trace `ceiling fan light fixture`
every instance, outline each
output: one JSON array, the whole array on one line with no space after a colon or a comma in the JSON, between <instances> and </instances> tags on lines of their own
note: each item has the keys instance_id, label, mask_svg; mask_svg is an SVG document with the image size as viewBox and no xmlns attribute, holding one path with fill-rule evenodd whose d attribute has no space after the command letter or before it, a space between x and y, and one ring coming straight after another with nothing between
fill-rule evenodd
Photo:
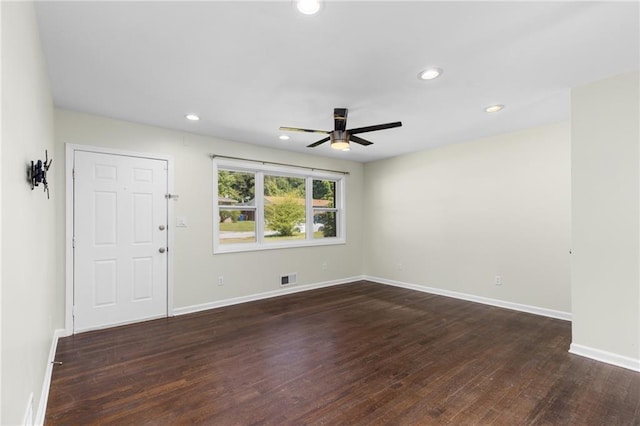
<instances>
[{"instance_id":1,"label":"ceiling fan light fixture","mask_svg":"<svg viewBox=\"0 0 640 426\"><path fill-rule=\"evenodd\" d=\"M344 140L335 140L331 142L331 147L336 150L344 151L348 151L350 150L350 146L348 141Z\"/></svg>"},{"instance_id":2,"label":"ceiling fan light fixture","mask_svg":"<svg viewBox=\"0 0 640 426\"><path fill-rule=\"evenodd\" d=\"M421 80L432 80L440 76L443 72L442 68L437 68L433 67L422 71L418 74L418 78Z\"/></svg>"},{"instance_id":3,"label":"ceiling fan light fixture","mask_svg":"<svg viewBox=\"0 0 640 426\"><path fill-rule=\"evenodd\" d=\"M306 15L313 15L318 13L321 7L321 2L318 0L296 0L296 6L299 12Z\"/></svg>"},{"instance_id":4,"label":"ceiling fan light fixture","mask_svg":"<svg viewBox=\"0 0 640 426\"><path fill-rule=\"evenodd\" d=\"M349 136L347 132L343 130L335 130L330 134L331 142L331 148L337 150L344 151L350 149Z\"/></svg>"},{"instance_id":5,"label":"ceiling fan light fixture","mask_svg":"<svg viewBox=\"0 0 640 426\"><path fill-rule=\"evenodd\" d=\"M504 110L504 105L500 104L494 104L496 105L491 105L486 107L485 110L486 113L495 113L501 111L503 108Z\"/></svg>"},{"instance_id":6,"label":"ceiling fan light fixture","mask_svg":"<svg viewBox=\"0 0 640 426\"><path fill-rule=\"evenodd\" d=\"M190 121L199 121L200 119L200 117L198 115L194 114L188 114L184 116L186 117L185 118Z\"/></svg>"},{"instance_id":7,"label":"ceiling fan light fixture","mask_svg":"<svg viewBox=\"0 0 640 426\"><path fill-rule=\"evenodd\" d=\"M291 138L287 135L285 135L283 134L279 136L279 139L282 140L288 140Z\"/></svg>"}]
</instances>

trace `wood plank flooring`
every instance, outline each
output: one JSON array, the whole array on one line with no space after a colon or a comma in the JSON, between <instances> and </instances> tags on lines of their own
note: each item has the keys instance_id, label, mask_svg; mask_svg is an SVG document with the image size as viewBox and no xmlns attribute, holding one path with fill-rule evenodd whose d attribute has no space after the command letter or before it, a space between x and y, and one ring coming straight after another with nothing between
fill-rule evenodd
<instances>
[{"instance_id":1,"label":"wood plank flooring","mask_svg":"<svg viewBox=\"0 0 640 426\"><path fill-rule=\"evenodd\" d=\"M129 424L280 425L400 424L511 425L522 424L563 425L640 425L640 374L569 354L571 323L363 281L183 316L77 335L59 340L56 359L64 364L54 368L46 417L47 425Z\"/></svg>"}]
</instances>

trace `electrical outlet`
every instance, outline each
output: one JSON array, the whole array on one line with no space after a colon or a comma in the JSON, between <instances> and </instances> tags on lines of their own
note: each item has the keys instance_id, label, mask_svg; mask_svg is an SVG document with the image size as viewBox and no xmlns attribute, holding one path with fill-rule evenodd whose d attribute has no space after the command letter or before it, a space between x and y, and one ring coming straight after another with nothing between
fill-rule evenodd
<instances>
[{"instance_id":1,"label":"electrical outlet","mask_svg":"<svg viewBox=\"0 0 640 426\"><path fill-rule=\"evenodd\" d=\"M500 275L496 275L495 278L495 285L498 286L502 285L501 275L500 277Z\"/></svg>"},{"instance_id":2,"label":"electrical outlet","mask_svg":"<svg viewBox=\"0 0 640 426\"><path fill-rule=\"evenodd\" d=\"M218 277L218 286L224 286L224 275L223 277L222 275Z\"/></svg>"},{"instance_id":3,"label":"electrical outlet","mask_svg":"<svg viewBox=\"0 0 640 426\"><path fill-rule=\"evenodd\" d=\"M404 267L402 263L397 263L396 266L396 270L401 271L405 268Z\"/></svg>"},{"instance_id":4,"label":"electrical outlet","mask_svg":"<svg viewBox=\"0 0 640 426\"><path fill-rule=\"evenodd\" d=\"M321 266L321 269L324 271L328 270L328 263L325 261L324 261Z\"/></svg>"}]
</instances>

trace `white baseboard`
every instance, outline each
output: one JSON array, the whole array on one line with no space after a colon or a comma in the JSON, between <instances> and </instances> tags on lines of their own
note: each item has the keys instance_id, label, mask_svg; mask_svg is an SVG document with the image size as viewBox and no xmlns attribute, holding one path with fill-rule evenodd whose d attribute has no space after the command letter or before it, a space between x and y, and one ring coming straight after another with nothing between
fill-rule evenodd
<instances>
[{"instance_id":1,"label":"white baseboard","mask_svg":"<svg viewBox=\"0 0 640 426\"><path fill-rule=\"evenodd\" d=\"M595 360L638 372L640 372L640 359L636 359L629 357L601 350L574 343L571 343L569 353L589 358Z\"/></svg>"},{"instance_id":2,"label":"white baseboard","mask_svg":"<svg viewBox=\"0 0 640 426\"><path fill-rule=\"evenodd\" d=\"M295 285L272 291L232 298L201 304L178 308L173 309L173 314L176 316L188 314L228 306L254 301L290 294L321 288L350 283L364 279L362 276L355 276L346 278L305 285Z\"/></svg>"},{"instance_id":3,"label":"white baseboard","mask_svg":"<svg viewBox=\"0 0 640 426\"><path fill-rule=\"evenodd\" d=\"M505 301L446 290L407 283L376 277L363 275L325 282L290 287L272 291L216 301L174 309L173 314L177 316L243 303L275 297L320 288L349 283L356 281L365 280L381 284L393 286L474 302L529 313L563 320L571 321L571 313Z\"/></svg>"},{"instance_id":4,"label":"white baseboard","mask_svg":"<svg viewBox=\"0 0 640 426\"><path fill-rule=\"evenodd\" d=\"M33 424L37 426L40 426L44 424L45 417L53 368L53 362L55 358L56 351L59 338L67 335L66 330L64 329L54 330L53 337L47 361L47 365L43 382L39 404Z\"/></svg>"},{"instance_id":5,"label":"white baseboard","mask_svg":"<svg viewBox=\"0 0 640 426\"><path fill-rule=\"evenodd\" d=\"M363 279L374 282L394 286L418 291L433 294L474 302L503 308L564 320L571 321L572 317L571 313L549 309L489 298L463 293L447 290L407 283L370 276L364 276Z\"/></svg>"}]
</instances>

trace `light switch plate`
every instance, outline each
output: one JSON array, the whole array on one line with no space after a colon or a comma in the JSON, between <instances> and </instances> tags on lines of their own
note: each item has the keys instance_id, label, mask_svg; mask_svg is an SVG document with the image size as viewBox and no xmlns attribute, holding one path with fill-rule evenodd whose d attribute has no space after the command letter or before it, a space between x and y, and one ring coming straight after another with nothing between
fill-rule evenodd
<instances>
[{"instance_id":1,"label":"light switch plate","mask_svg":"<svg viewBox=\"0 0 640 426\"><path fill-rule=\"evenodd\" d=\"M187 226L187 221L186 217L182 216L177 216L176 219L176 227L182 227L186 228Z\"/></svg>"}]
</instances>

